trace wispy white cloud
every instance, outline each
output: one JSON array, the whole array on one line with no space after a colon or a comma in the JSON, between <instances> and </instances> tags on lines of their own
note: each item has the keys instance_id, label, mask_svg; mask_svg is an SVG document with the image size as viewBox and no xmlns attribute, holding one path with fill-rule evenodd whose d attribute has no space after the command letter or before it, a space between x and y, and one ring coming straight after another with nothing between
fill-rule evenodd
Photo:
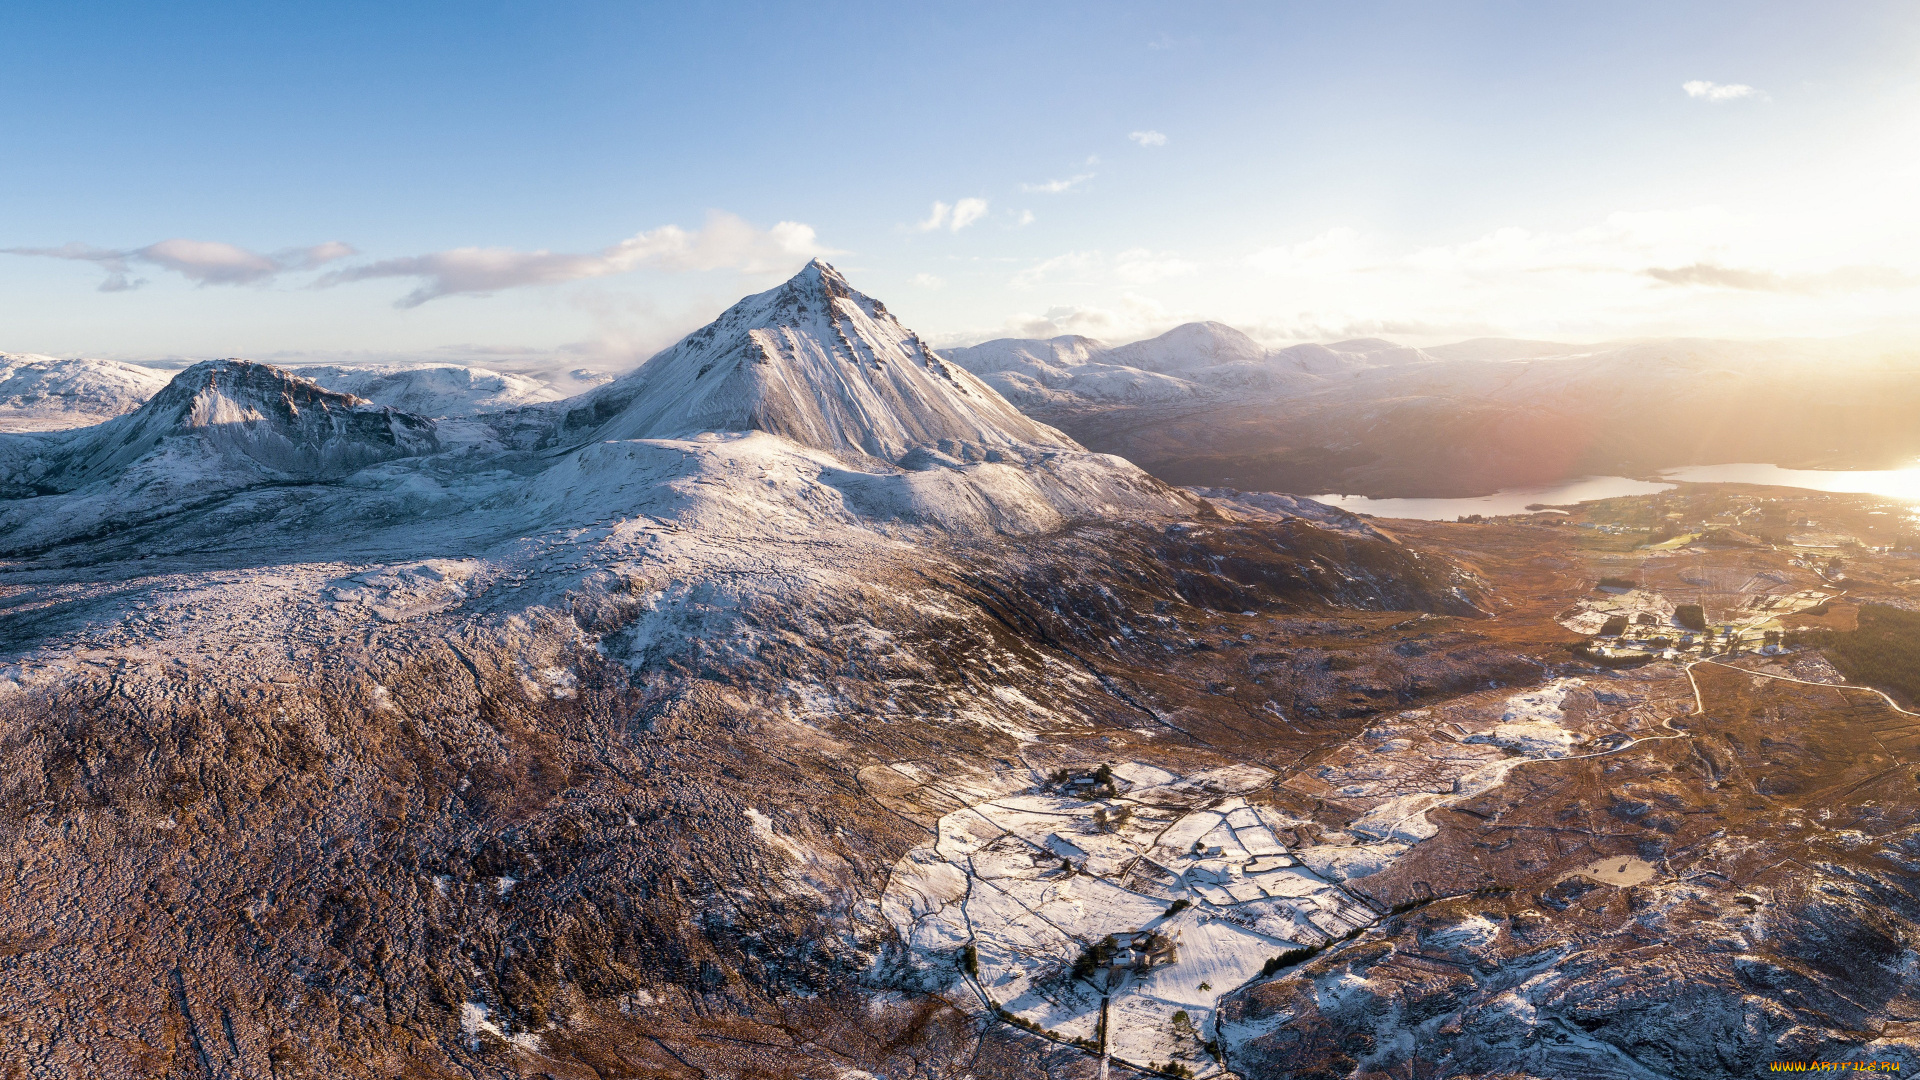
<instances>
[{"instance_id":1,"label":"wispy white cloud","mask_svg":"<svg viewBox=\"0 0 1920 1080\"><path fill-rule=\"evenodd\" d=\"M1090 252L1070 252L1040 261L1017 272L1008 283L1015 288L1031 288L1048 281L1056 281L1063 277L1085 277L1096 268L1100 260L1098 253Z\"/></svg>"},{"instance_id":2,"label":"wispy white cloud","mask_svg":"<svg viewBox=\"0 0 1920 1080\"><path fill-rule=\"evenodd\" d=\"M1682 84L1682 89L1689 97L1719 103L1744 99L1770 100L1768 95L1751 86L1743 84L1720 84L1704 80L1692 80Z\"/></svg>"},{"instance_id":3,"label":"wispy white cloud","mask_svg":"<svg viewBox=\"0 0 1920 1080\"><path fill-rule=\"evenodd\" d=\"M950 204L940 201L936 201L932 204L929 216L925 219L916 224L916 228L920 231L934 231L944 227L948 224L951 208Z\"/></svg>"},{"instance_id":4,"label":"wispy white cloud","mask_svg":"<svg viewBox=\"0 0 1920 1080\"><path fill-rule=\"evenodd\" d=\"M1072 334L1096 338L1114 344L1156 335L1182 323L1209 317L1201 312L1170 309L1159 301L1132 293L1123 293L1115 304L1061 305L1050 307L1041 312L1015 314L1002 327L991 331L978 331L954 337L975 341L1006 335L1031 338L1044 338ZM958 340L944 344L960 344Z\"/></svg>"},{"instance_id":5,"label":"wispy white cloud","mask_svg":"<svg viewBox=\"0 0 1920 1080\"><path fill-rule=\"evenodd\" d=\"M934 201L927 218L917 223L917 231L927 232L945 229L955 233L985 217L988 211L988 201L981 198L967 197L956 200L952 205L942 201Z\"/></svg>"},{"instance_id":6,"label":"wispy white cloud","mask_svg":"<svg viewBox=\"0 0 1920 1080\"><path fill-rule=\"evenodd\" d=\"M1036 218L1034 213L1030 210L1022 210L1016 221L1017 227L1024 227L1031 224Z\"/></svg>"},{"instance_id":7,"label":"wispy white cloud","mask_svg":"<svg viewBox=\"0 0 1920 1080\"><path fill-rule=\"evenodd\" d=\"M1029 289L1042 285L1056 285L1066 281L1091 282L1118 282L1129 285L1143 285L1195 273L1200 268L1195 263L1168 252L1155 252L1145 247L1124 250L1111 258L1099 251L1073 251L1036 262L1016 272L1008 284L1017 289Z\"/></svg>"},{"instance_id":8,"label":"wispy white cloud","mask_svg":"<svg viewBox=\"0 0 1920 1080\"><path fill-rule=\"evenodd\" d=\"M1095 173L1083 173L1064 180L1056 179L1037 184L1021 183L1021 190L1032 193L1058 194L1070 191L1094 177Z\"/></svg>"},{"instance_id":9,"label":"wispy white cloud","mask_svg":"<svg viewBox=\"0 0 1920 1080\"><path fill-rule=\"evenodd\" d=\"M834 252L820 244L812 227L798 222L782 222L763 230L730 213L712 212L703 227L691 231L672 224L646 231L596 252L581 254L499 248L468 247L386 260L329 273L314 283L321 288L379 278L418 278L422 284L396 303L400 308L414 307L436 298L453 295L486 295L514 287L557 283L622 274L645 268L677 272L729 269L750 273L765 273L790 268L802 258Z\"/></svg>"},{"instance_id":10,"label":"wispy white cloud","mask_svg":"<svg viewBox=\"0 0 1920 1080\"><path fill-rule=\"evenodd\" d=\"M326 263L355 254L354 248L338 240L308 247L286 249L269 254L258 253L224 242L173 238L135 249L104 249L74 242L55 248L0 248L6 254L60 258L95 263L108 273L98 289L105 292L127 291L146 283L133 277L135 263L148 265L179 274L203 286L261 284L285 272L313 269Z\"/></svg>"},{"instance_id":11,"label":"wispy white cloud","mask_svg":"<svg viewBox=\"0 0 1920 1080\"><path fill-rule=\"evenodd\" d=\"M946 283L944 279L936 275L922 272L916 274L909 279L910 283L918 287L932 290L936 290L944 287Z\"/></svg>"},{"instance_id":12,"label":"wispy white cloud","mask_svg":"<svg viewBox=\"0 0 1920 1080\"><path fill-rule=\"evenodd\" d=\"M1155 147L1167 145L1167 135L1154 130L1139 130L1129 133L1128 138L1143 147Z\"/></svg>"},{"instance_id":13,"label":"wispy white cloud","mask_svg":"<svg viewBox=\"0 0 1920 1080\"><path fill-rule=\"evenodd\" d=\"M955 233L986 216L988 211L988 202L984 198L960 198L955 204L952 213L951 230Z\"/></svg>"},{"instance_id":14,"label":"wispy white cloud","mask_svg":"<svg viewBox=\"0 0 1920 1080\"><path fill-rule=\"evenodd\" d=\"M1308 240L1293 244L1264 248L1245 257L1247 266L1268 273L1320 273L1356 269L1368 260L1367 244L1356 229L1342 226L1330 229Z\"/></svg>"},{"instance_id":15,"label":"wispy white cloud","mask_svg":"<svg viewBox=\"0 0 1920 1080\"><path fill-rule=\"evenodd\" d=\"M1133 284L1148 284L1169 278L1190 275L1199 270L1196 264L1168 253L1155 253L1143 247L1120 252L1114 259L1114 274L1124 281Z\"/></svg>"},{"instance_id":16,"label":"wispy white cloud","mask_svg":"<svg viewBox=\"0 0 1920 1080\"><path fill-rule=\"evenodd\" d=\"M1845 293L1908 288L1920 283L1916 277L1889 267L1853 266L1815 273L1784 273L1771 270L1730 267L1708 262L1698 262L1690 265L1672 268L1649 267L1641 271L1643 275L1668 285L1705 287L1746 291L1806 294Z\"/></svg>"}]
</instances>

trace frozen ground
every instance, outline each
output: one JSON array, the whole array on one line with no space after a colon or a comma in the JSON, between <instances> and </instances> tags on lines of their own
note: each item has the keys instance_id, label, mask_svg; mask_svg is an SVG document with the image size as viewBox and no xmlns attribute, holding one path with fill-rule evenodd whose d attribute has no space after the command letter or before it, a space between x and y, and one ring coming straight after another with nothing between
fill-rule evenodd
<instances>
[{"instance_id":1,"label":"frozen ground","mask_svg":"<svg viewBox=\"0 0 1920 1080\"><path fill-rule=\"evenodd\" d=\"M969 983L978 999L1065 1039L1096 1039L1103 992L1109 997L1108 1050L1137 1063L1180 1061L1204 1075L1217 1067L1206 1051L1215 1000L1259 974L1267 960L1290 949L1326 943L1374 921L1379 914L1341 887L1345 879L1382 869L1398 849L1331 832L1244 796L1268 788L1274 776L1264 768L1239 766L1182 776L1139 762L1114 766L1117 794L1096 799L1041 788L973 803L941 817L936 841L910 852L894 869L882 908L924 963L949 965L969 943L976 948L978 974ZM1161 934L1174 948L1151 963L1132 955L1086 979L1072 976L1080 952L1111 934L1125 940L1151 933ZM1303 834L1317 838L1310 846L1282 839Z\"/></svg>"},{"instance_id":2,"label":"frozen ground","mask_svg":"<svg viewBox=\"0 0 1920 1080\"><path fill-rule=\"evenodd\" d=\"M65 359L39 355L0 353L0 432L53 431L96 424L135 409L168 383L169 374L140 366L107 360Z\"/></svg>"},{"instance_id":3,"label":"frozen ground","mask_svg":"<svg viewBox=\"0 0 1920 1080\"><path fill-rule=\"evenodd\" d=\"M1436 830L1426 813L1486 793L1523 765L1609 752L1639 739L1673 737L1657 720L1691 704L1683 676L1665 668L1559 680L1522 692L1492 690L1384 718L1282 786L1327 804L1349 821L1344 830L1289 815L1261 797L1277 780L1265 768L1242 766L1183 776L1140 762L1114 765L1115 792L1102 798L1086 785L1027 776L973 777L939 795L946 801L936 840L912 851L895 866L882 908L926 968L951 971L972 945L979 969L961 996L986 1009L998 1009L1064 1040L1095 1040L1105 987L1109 1051L1131 1062L1182 1062L1203 1076L1218 1068L1205 1044L1259 1033L1220 1031L1212 1021L1219 998L1259 976L1266 961L1296 947L1326 945L1381 916L1345 884L1383 871ZM1083 951L1112 934L1121 945L1157 932L1175 947L1155 964L1126 963L1076 979L1072 966ZM943 786L938 778L908 772L917 793Z\"/></svg>"}]
</instances>

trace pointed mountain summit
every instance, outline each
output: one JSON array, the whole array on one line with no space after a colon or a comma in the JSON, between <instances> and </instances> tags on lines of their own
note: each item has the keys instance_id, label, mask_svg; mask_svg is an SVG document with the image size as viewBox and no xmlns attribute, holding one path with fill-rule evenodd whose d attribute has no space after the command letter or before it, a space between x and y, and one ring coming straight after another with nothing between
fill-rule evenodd
<instances>
[{"instance_id":1,"label":"pointed mountain summit","mask_svg":"<svg viewBox=\"0 0 1920 1080\"><path fill-rule=\"evenodd\" d=\"M172 459L172 471L180 475L250 474L263 479L315 480L339 476L378 462L438 450L434 421L324 389L313 382L268 365L231 359L204 362L185 369L136 411L79 431L55 443L29 468L38 470L25 479L40 489L68 490L123 474L151 455L162 454Z\"/></svg>"},{"instance_id":2,"label":"pointed mountain summit","mask_svg":"<svg viewBox=\"0 0 1920 1080\"><path fill-rule=\"evenodd\" d=\"M1065 434L1028 418L972 373L938 355L876 300L853 289L836 269L816 258L780 287L743 299L706 327L693 333L570 411L556 441L683 438L704 432L768 431L804 446L837 454L899 462L917 450L968 462L1029 447L1080 450Z\"/></svg>"}]
</instances>

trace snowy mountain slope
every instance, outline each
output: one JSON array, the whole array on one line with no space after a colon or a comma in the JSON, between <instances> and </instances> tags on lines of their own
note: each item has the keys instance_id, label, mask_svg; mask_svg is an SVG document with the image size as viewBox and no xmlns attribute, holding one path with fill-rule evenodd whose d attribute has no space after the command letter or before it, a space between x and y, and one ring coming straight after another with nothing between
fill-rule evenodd
<instances>
[{"instance_id":1,"label":"snowy mountain slope","mask_svg":"<svg viewBox=\"0 0 1920 1080\"><path fill-rule=\"evenodd\" d=\"M1002 339L945 351L945 355L981 376L1024 407L1052 412L1080 407L1174 405L1232 397L1248 391L1282 393L1306 392L1319 386L1318 375L1365 365L1366 359L1314 345L1271 352L1241 332L1215 321L1182 325L1154 338L1112 348L1090 338L1070 336L1042 340Z\"/></svg>"},{"instance_id":2,"label":"snowy mountain slope","mask_svg":"<svg viewBox=\"0 0 1920 1080\"><path fill-rule=\"evenodd\" d=\"M91 425L134 410L168 382L169 374L132 364L96 359L62 359L38 355L0 353L0 432L49 431Z\"/></svg>"},{"instance_id":3,"label":"snowy mountain slope","mask_svg":"<svg viewBox=\"0 0 1920 1080\"><path fill-rule=\"evenodd\" d=\"M1000 339L969 347L944 350L941 355L980 376L1008 399L1026 408L1077 401L1142 403L1182 401L1203 393L1200 387L1185 379L1103 360L1110 350L1097 340L1079 336L1064 336L1046 340Z\"/></svg>"},{"instance_id":4,"label":"snowy mountain slope","mask_svg":"<svg viewBox=\"0 0 1920 1080\"><path fill-rule=\"evenodd\" d=\"M1359 359L1368 366L1379 367L1431 362L1434 358L1423 351L1383 339L1373 338L1363 338L1331 343L1325 347L1335 352Z\"/></svg>"},{"instance_id":5,"label":"snowy mountain slope","mask_svg":"<svg viewBox=\"0 0 1920 1080\"><path fill-rule=\"evenodd\" d=\"M338 393L347 394L402 411L435 418L459 417L564 399L566 395L543 380L526 375L460 365L385 365L363 366L317 365L292 368L293 373Z\"/></svg>"},{"instance_id":6,"label":"snowy mountain slope","mask_svg":"<svg viewBox=\"0 0 1920 1080\"><path fill-rule=\"evenodd\" d=\"M442 447L433 421L329 391L277 368L236 360L202 362L184 371L138 410L91 427L42 436L17 436L0 443L0 490L39 496L0 502L0 542L13 550L36 549L90 534L116 523L124 526L191 512L226 493L259 485L296 485L332 482L377 462L437 452Z\"/></svg>"},{"instance_id":7,"label":"snowy mountain slope","mask_svg":"<svg viewBox=\"0 0 1920 1080\"><path fill-rule=\"evenodd\" d=\"M550 525L546 514L683 518L741 536L832 528L864 530L920 529L966 537L1047 532L1074 520L1184 518L1209 511L1196 497L1161 483L1122 459L1087 452L1053 429L1030 420L972 375L927 350L877 302L850 289L836 271L816 262L780 288L751 297L619 382L568 400L437 422L334 392L280 369L237 360L196 365L133 414L82 431L0 442L0 465L13 492L38 497L0 503L0 548L24 552L89 536L114 549L171 533L183 544L209 545L243 523L258 542L363 548L384 534L402 545L431 522L479 542ZM318 520L357 521L347 536L302 537ZM519 443L496 436L524 429L535 434Z\"/></svg>"},{"instance_id":8,"label":"snowy mountain slope","mask_svg":"<svg viewBox=\"0 0 1920 1080\"><path fill-rule=\"evenodd\" d=\"M333 392L275 367L236 360L206 361L187 369L133 413L72 434L33 481L64 491L119 474L174 440L188 440L195 449L243 468L291 479L316 480L340 476L377 461L437 450L432 421Z\"/></svg>"},{"instance_id":9,"label":"snowy mountain slope","mask_svg":"<svg viewBox=\"0 0 1920 1080\"><path fill-rule=\"evenodd\" d=\"M918 447L936 447L963 460L981 460L987 451L1039 446L1077 451L1076 444L1053 429L1029 419L967 370L943 360L874 300L851 289L837 271L816 259L783 286L742 300L713 322L568 410L559 438L563 441L687 437L705 431L768 431L807 447L892 462Z\"/></svg>"},{"instance_id":10,"label":"snowy mountain slope","mask_svg":"<svg viewBox=\"0 0 1920 1080\"><path fill-rule=\"evenodd\" d=\"M1219 322L1195 322L1181 325L1157 337L1136 342L1110 349L1104 358L1110 361L1148 370L1175 374L1232 364L1264 362L1267 358L1268 350L1237 330Z\"/></svg>"},{"instance_id":11,"label":"snowy mountain slope","mask_svg":"<svg viewBox=\"0 0 1920 1080\"><path fill-rule=\"evenodd\" d=\"M1112 348L1097 339L1079 335L1063 335L1048 339L1003 338L986 341L975 345L941 350L943 356L978 374L996 371L1016 370L1029 365L1039 365L1054 369L1070 368L1091 362Z\"/></svg>"}]
</instances>

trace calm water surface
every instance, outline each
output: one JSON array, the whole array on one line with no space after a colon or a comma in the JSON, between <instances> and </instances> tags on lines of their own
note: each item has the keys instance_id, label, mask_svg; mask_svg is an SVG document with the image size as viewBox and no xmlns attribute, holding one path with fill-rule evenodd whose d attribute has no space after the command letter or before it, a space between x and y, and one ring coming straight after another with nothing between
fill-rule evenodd
<instances>
[{"instance_id":1,"label":"calm water surface","mask_svg":"<svg viewBox=\"0 0 1920 1080\"><path fill-rule=\"evenodd\" d=\"M1662 483L1615 476L1586 477L1547 487L1508 490L1484 497L1379 499L1333 494L1311 496L1316 500L1353 512L1385 517L1444 520L1475 514L1491 516L1524 513L1529 504L1561 505L1617 497L1650 494L1673 489L1674 482L1754 484L1791 487L1839 493L1875 494L1891 498L1920 501L1920 464L1896 470L1794 470L1768 464L1744 463L1685 467L1661 472Z\"/></svg>"},{"instance_id":2,"label":"calm water surface","mask_svg":"<svg viewBox=\"0 0 1920 1080\"><path fill-rule=\"evenodd\" d=\"M1794 470L1766 464L1726 464L1706 466L1693 466L1667 471L1660 475L1667 480L1705 483L1712 482L1757 484L1803 488L1828 492L1872 494L1901 499L1920 500L1920 464L1893 470Z\"/></svg>"},{"instance_id":3,"label":"calm water surface","mask_svg":"<svg viewBox=\"0 0 1920 1080\"><path fill-rule=\"evenodd\" d=\"M1529 504L1560 505L1609 498L1649 494L1673 489L1673 484L1650 482L1615 476L1579 478L1554 486L1508 490L1487 496L1468 498L1391 498L1381 499L1341 495L1314 495L1314 499L1352 512L1388 517L1434 520L1453 520L1460 516L1478 514L1491 516L1524 513Z\"/></svg>"}]
</instances>

